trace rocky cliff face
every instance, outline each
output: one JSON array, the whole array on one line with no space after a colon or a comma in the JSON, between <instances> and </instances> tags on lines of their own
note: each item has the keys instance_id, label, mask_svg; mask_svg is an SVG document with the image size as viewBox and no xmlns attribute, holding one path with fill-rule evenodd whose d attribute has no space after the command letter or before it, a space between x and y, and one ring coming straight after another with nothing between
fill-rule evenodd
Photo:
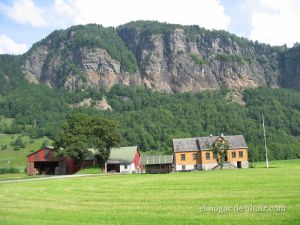
<instances>
[{"instance_id":1,"label":"rocky cliff face","mask_svg":"<svg viewBox=\"0 0 300 225\"><path fill-rule=\"evenodd\" d=\"M51 87L63 87L70 90L80 89L85 87L110 88L115 84L132 85L141 85L141 78L136 74L130 74L121 70L120 62L114 59L108 54L106 50L97 47L93 48L81 47L67 50L62 42L60 47L54 50L48 45L39 46L29 54L23 68L27 78L30 82L46 84Z\"/></svg>"},{"instance_id":2,"label":"rocky cliff face","mask_svg":"<svg viewBox=\"0 0 300 225\"><path fill-rule=\"evenodd\" d=\"M84 26L75 29L71 28L62 32L59 39L53 34L34 46L26 55L26 59L22 68L28 80L32 82L46 84L52 87L63 87L70 90L79 89L87 87L110 88L115 84L132 85L142 85L160 92L170 93L179 92L196 92L204 90L216 89L222 86L239 89L262 86L275 87L280 86L281 77L279 65L282 49L250 42L225 32L219 31L209 31L193 26L186 26L162 24L151 22L137 22L121 26L114 32L110 33L119 47L115 49L110 36L104 32L106 28L102 28L96 33L90 36L77 29L85 29ZM97 37L96 41L91 44L89 40Z\"/></svg>"},{"instance_id":3,"label":"rocky cliff face","mask_svg":"<svg viewBox=\"0 0 300 225\"><path fill-rule=\"evenodd\" d=\"M179 92L198 91L210 89L216 89L223 85L232 88L240 88L264 86L276 87L279 74L277 69L270 69L268 64L263 64L258 62L260 55L256 47L247 43L243 46L231 37L221 36L216 35L210 36L210 32L195 31L192 38L184 28L176 28L166 32L153 34L149 33L147 29L129 28L124 27L119 30L119 34L128 46L135 54L139 67L141 77L145 86L164 92ZM278 55L275 51L269 53L265 58L272 61L274 68L277 68L278 61L277 60ZM262 56L266 54L263 49Z\"/></svg>"}]
</instances>

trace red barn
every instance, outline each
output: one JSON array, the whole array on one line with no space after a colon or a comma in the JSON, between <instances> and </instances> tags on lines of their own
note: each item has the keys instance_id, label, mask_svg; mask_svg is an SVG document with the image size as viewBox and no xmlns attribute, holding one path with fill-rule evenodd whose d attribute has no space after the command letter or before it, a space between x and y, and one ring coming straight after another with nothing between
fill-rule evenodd
<instances>
[{"instance_id":1,"label":"red barn","mask_svg":"<svg viewBox=\"0 0 300 225\"><path fill-rule=\"evenodd\" d=\"M81 165L78 161L71 157L64 157L54 158L53 155L53 148L51 147L43 147L37 151L28 155L27 158L27 174L30 175L42 174L49 175L55 175L72 174L76 172L80 169Z\"/></svg>"}]
</instances>

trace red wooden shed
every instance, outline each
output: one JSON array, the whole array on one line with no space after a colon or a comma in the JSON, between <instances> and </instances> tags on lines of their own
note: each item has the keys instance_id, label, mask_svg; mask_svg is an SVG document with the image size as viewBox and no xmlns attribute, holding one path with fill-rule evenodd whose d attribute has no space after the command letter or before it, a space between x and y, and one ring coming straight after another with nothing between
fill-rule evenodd
<instances>
[{"instance_id":1,"label":"red wooden shed","mask_svg":"<svg viewBox=\"0 0 300 225\"><path fill-rule=\"evenodd\" d=\"M55 175L72 174L78 171L81 167L79 162L73 158L71 157L62 157L54 158L53 155L53 148L51 147L43 147L37 151L28 155L27 158L27 174L30 175L42 174L49 175Z\"/></svg>"}]
</instances>

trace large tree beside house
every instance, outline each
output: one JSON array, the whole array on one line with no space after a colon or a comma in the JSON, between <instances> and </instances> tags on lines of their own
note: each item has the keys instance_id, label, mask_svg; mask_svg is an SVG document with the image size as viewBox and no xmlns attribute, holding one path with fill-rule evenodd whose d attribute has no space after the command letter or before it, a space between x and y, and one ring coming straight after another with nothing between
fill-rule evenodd
<instances>
[{"instance_id":1,"label":"large tree beside house","mask_svg":"<svg viewBox=\"0 0 300 225\"><path fill-rule=\"evenodd\" d=\"M243 136L244 135L229 135L223 136L215 136L197 137L191 138L173 139L173 147L175 155L174 154L175 170L178 171L205 170L216 169L220 168L222 163L227 162L226 168L248 168L249 164L248 159L248 147Z\"/></svg>"},{"instance_id":2,"label":"large tree beside house","mask_svg":"<svg viewBox=\"0 0 300 225\"><path fill-rule=\"evenodd\" d=\"M217 156L216 158L217 162L221 169L223 169L224 162L226 161L227 153L229 149L229 144L227 140L226 141L222 134L220 137L218 137L213 143L212 142L211 149L216 156Z\"/></svg>"},{"instance_id":3,"label":"large tree beside house","mask_svg":"<svg viewBox=\"0 0 300 225\"><path fill-rule=\"evenodd\" d=\"M110 155L110 152L111 148L119 144L121 140L121 136L119 132L119 128L116 122L105 118L99 115L90 118L90 130L91 134L90 135L91 143L93 143L93 147L98 150L101 164L104 168L106 172L107 170L107 161Z\"/></svg>"},{"instance_id":4,"label":"large tree beside house","mask_svg":"<svg viewBox=\"0 0 300 225\"><path fill-rule=\"evenodd\" d=\"M71 156L80 160L90 153L89 149L93 148L98 150L100 162L103 168L105 167L108 158L110 154L110 149L115 146L120 142L121 138L119 131L118 124L114 121L98 115L93 116L89 116L85 114L76 114L69 118L66 123L62 126L60 134L58 138L55 142L55 151L58 156Z\"/></svg>"}]
</instances>

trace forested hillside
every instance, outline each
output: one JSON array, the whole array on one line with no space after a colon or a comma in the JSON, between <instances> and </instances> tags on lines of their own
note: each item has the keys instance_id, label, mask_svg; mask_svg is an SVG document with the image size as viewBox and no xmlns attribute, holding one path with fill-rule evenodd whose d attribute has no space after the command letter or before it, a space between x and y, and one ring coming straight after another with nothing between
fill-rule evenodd
<instances>
[{"instance_id":1,"label":"forested hillside","mask_svg":"<svg viewBox=\"0 0 300 225\"><path fill-rule=\"evenodd\" d=\"M0 115L5 122L9 118L10 123L0 122L0 132L29 135L33 138L47 136L53 140L57 137L60 127L69 116L76 113L103 114L119 122L124 145L139 145L142 151L172 152L171 140L177 138L225 134L244 134L250 149L251 160L260 160L264 157L261 118L263 112L266 118L267 136L271 159L300 158L300 92L277 88L288 87L299 90L299 63L300 47L289 48L285 46L275 47L241 38L224 31L211 31L195 26L186 26L148 21L136 21L114 28L94 24L74 26L64 30L55 31L36 44L26 53L20 56L0 55ZM103 112L102 108L111 109Z\"/></svg>"},{"instance_id":2,"label":"forested hillside","mask_svg":"<svg viewBox=\"0 0 300 225\"><path fill-rule=\"evenodd\" d=\"M94 89L88 89L84 91L69 92L38 85L25 85L0 98L0 115L11 118L15 118L14 122L10 125L0 127L1 132L10 133L23 133L35 137L42 137L46 135L52 139L56 138L60 127L67 117L75 113L102 114L119 121L124 145L139 145L142 151L154 150L160 152L171 152L171 142L173 138L178 138L224 134L243 134L250 148L250 155L253 160L262 160L264 156L263 141L261 121L261 113L265 114L267 130L267 138L270 150L270 159L300 158L300 94L294 91L282 89L269 89L265 88L244 90L242 98L244 104L238 104L230 97L232 93L227 89L211 92L175 94L171 95L154 92L150 90L137 87L114 86L110 91L101 91ZM90 97L94 101L101 99L104 95L113 110L101 111L91 107L73 108L69 106Z\"/></svg>"},{"instance_id":3,"label":"forested hillside","mask_svg":"<svg viewBox=\"0 0 300 225\"><path fill-rule=\"evenodd\" d=\"M2 55L0 55L0 96L5 95L10 92L16 88L28 83L22 71L20 66L24 59L24 57L22 56Z\"/></svg>"}]
</instances>

